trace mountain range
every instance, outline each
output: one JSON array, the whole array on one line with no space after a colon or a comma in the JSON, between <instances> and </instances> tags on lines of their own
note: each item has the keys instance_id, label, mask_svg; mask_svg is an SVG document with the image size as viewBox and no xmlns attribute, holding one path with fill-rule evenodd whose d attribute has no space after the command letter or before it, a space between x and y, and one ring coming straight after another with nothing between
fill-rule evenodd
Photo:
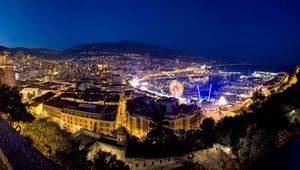
<instances>
[{"instance_id":1,"label":"mountain range","mask_svg":"<svg viewBox=\"0 0 300 170\"><path fill-rule=\"evenodd\" d=\"M144 42L126 40L122 40L117 42L112 42L90 43L77 45L73 47L62 50L52 50L45 48L27 48L21 47L11 48L0 46L0 51L9 51L11 55L15 55L16 53L20 52L26 55L31 55L49 58L65 58L65 59L77 57L85 57L86 52L93 53L109 52L124 53L132 53L143 54L141 55L147 54L154 58L183 58L190 59L195 58L200 59L191 53L184 50L175 49L171 49L150 44L142 43Z\"/></svg>"}]
</instances>

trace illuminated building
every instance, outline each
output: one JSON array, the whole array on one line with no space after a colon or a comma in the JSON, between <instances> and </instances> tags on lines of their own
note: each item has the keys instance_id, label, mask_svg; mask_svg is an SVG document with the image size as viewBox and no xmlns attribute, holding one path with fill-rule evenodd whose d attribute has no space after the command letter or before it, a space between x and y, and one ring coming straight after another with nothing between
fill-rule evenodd
<instances>
[{"instance_id":1,"label":"illuminated building","mask_svg":"<svg viewBox=\"0 0 300 170\"><path fill-rule=\"evenodd\" d=\"M110 84L115 85L119 85L123 84L123 81L124 77L123 73L117 74L119 73L115 72L112 74L112 83Z\"/></svg>"},{"instance_id":2,"label":"illuminated building","mask_svg":"<svg viewBox=\"0 0 300 170\"><path fill-rule=\"evenodd\" d=\"M39 92L40 91L38 87L24 87L26 88L21 88L23 89L19 92L22 94L22 99L25 103L32 95L32 97L36 97L36 96Z\"/></svg>"},{"instance_id":3,"label":"illuminated building","mask_svg":"<svg viewBox=\"0 0 300 170\"><path fill-rule=\"evenodd\" d=\"M92 94L82 93L84 94L76 93L71 93L65 92L67 93L62 93L58 96L61 98L65 100L74 101L74 102L83 103L93 104L104 105L119 105L119 101L120 95L118 92L93 92Z\"/></svg>"},{"instance_id":4,"label":"illuminated building","mask_svg":"<svg viewBox=\"0 0 300 170\"><path fill-rule=\"evenodd\" d=\"M228 103L229 102L225 99L224 95L223 97L222 95L218 101L218 104L221 106L227 105Z\"/></svg>"},{"instance_id":5,"label":"illuminated building","mask_svg":"<svg viewBox=\"0 0 300 170\"><path fill-rule=\"evenodd\" d=\"M7 58L7 55L0 53L0 83L2 83L7 85L11 87L12 87L16 86L16 82L14 70L13 66L13 62L12 60Z\"/></svg>"},{"instance_id":6,"label":"illuminated building","mask_svg":"<svg viewBox=\"0 0 300 170\"><path fill-rule=\"evenodd\" d=\"M162 114L163 113L165 118L169 123L171 128L175 130L190 130L199 127L202 118L202 114L200 108L196 105L178 105L178 99L172 98L168 98L161 100L157 100L157 101L152 98L148 97L140 97L132 100L127 103L128 126L127 127L132 135L139 137L143 137L147 135L147 134L151 129L151 124L156 113L158 108Z\"/></svg>"},{"instance_id":7,"label":"illuminated building","mask_svg":"<svg viewBox=\"0 0 300 170\"><path fill-rule=\"evenodd\" d=\"M60 126L73 133L83 128L101 134L112 136L114 136L116 115L117 110L118 106L99 105L79 103L58 98L52 98L44 103L43 109L44 113L48 115L53 121L57 122Z\"/></svg>"},{"instance_id":8,"label":"illuminated building","mask_svg":"<svg viewBox=\"0 0 300 170\"><path fill-rule=\"evenodd\" d=\"M52 92L48 92L45 94L40 96L33 99L32 98L32 103L30 103L29 112L33 114L36 117L41 117L45 116L41 113L43 113L43 103L45 102L56 95L56 94Z\"/></svg>"}]
</instances>

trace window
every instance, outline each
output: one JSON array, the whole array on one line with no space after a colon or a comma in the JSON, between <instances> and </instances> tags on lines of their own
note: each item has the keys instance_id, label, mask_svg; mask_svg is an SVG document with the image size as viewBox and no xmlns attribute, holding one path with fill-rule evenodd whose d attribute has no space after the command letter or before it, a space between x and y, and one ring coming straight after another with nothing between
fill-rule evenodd
<instances>
[{"instance_id":1,"label":"window","mask_svg":"<svg viewBox=\"0 0 300 170\"><path fill-rule=\"evenodd\" d=\"M140 119L137 119L137 128L141 128L141 124Z\"/></svg>"}]
</instances>

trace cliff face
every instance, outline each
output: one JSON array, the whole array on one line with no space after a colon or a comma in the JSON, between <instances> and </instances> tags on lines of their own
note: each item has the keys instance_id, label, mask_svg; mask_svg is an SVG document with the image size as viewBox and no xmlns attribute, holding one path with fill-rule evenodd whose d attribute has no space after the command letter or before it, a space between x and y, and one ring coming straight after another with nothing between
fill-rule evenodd
<instances>
[{"instance_id":1,"label":"cliff face","mask_svg":"<svg viewBox=\"0 0 300 170\"><path fill-rule=\"evenodd\" d=\"M286 90L287 88L292 86L298 83L300 83L299 81L300 75L300 66L298 66L294 68L293 71L290 72L289 75L288 74L284 81L279 88L280 93L281 92Z\"/></svg>"},{"instance_id":2,"label":"cliff face","mask_svg":"<svg viewBox=\"0 0 300 170\"><path fill-rule=\"evenodd\" d=\"M33 170L37 169L48 170L58 170L62 169L62 168L52 162L45 157L39 152L35 149L18 133L4 120L0 117L0 148L3 152L5 156L14 170Z\"/></svg>"}]
</instances>

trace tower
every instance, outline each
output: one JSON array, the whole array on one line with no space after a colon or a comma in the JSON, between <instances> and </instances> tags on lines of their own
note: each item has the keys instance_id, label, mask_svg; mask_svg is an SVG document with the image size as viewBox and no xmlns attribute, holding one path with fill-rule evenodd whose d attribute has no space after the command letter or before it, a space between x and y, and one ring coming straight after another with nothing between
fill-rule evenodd
<instances>
[{"instance_id":1,"label":"tower","mask_svg":"<svg viewBox=\"0 0 300 170\"><path fill-rule=\"evenodd\" d=\"M116 130L117 145L118 144L124 146L126 146L127 142L127 131L123 125L120 125Z\"/></svg>"},{"instance_id":2,"label":"tower","mask_svg":"<svg viewBox=\"0 0 300 170\"><path fill-rule=\"evenodd\" d=\"M5 84L11 87L17 86L16 85L16 81L13 66L13 61L7 57L7 55L0 52L0 84Z\"/></svg>"}]
</instances>

